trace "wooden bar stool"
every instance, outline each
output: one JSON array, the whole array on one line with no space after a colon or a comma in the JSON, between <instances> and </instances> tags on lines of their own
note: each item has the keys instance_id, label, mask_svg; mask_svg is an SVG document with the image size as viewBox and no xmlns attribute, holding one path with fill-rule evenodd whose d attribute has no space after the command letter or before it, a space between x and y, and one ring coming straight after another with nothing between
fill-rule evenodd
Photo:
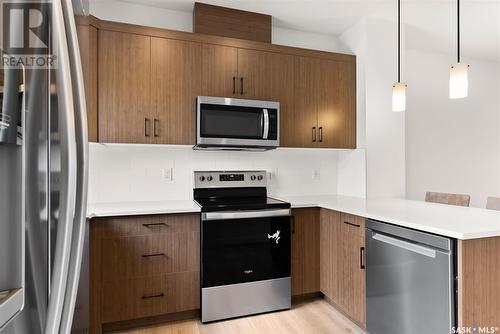
<instances>
[{"instance_id":1,"label":"wooden bar stool","mask_svg":"<svg viewBox=\"0 0 500 334\"><path fill-rule=\"evenodd\" d=\"M425 201L435 203L452 205L469 207L470 202L470 196L465 194L454 194L434 192L427 192L425 197Z\"/></svg>"},{"instance_id":2,"label":"wooden bar stool","mask_svg":"<svg viewBox=\"0 0 500 334\"><path fill-rule=\"evenodd\" d=\"M486 208L488 209L495 210L499 210L500 212L500 198L496 197L488 197L487 200Z\"/></svg>"}]
</instances>

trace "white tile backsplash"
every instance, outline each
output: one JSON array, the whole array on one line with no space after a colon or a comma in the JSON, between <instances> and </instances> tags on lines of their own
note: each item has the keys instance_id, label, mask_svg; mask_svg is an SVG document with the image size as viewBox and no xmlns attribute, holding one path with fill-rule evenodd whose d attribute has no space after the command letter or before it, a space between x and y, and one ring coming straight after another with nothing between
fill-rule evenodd
<instances>
[{"instance_id":1,"label":"white tile backsplash","mask_svg":"<svg viewBox=\"0 0 500 334\"><path fill-rule=\"evenodd\" d=\"M181 200L192 199L193 171L198 170L266 170L272 174L268 182L268 191L270 195L313 195L337 193L337 162L339 151L312 149L280 149L264 152L212 151L194 151L191 146L139 145L102 144L90 143L89 203L120 202L171 200ZM172 181L164 180L162 170L172 168ZM319 170L319 178L314 179L314 169Z\"/></svg>"}]
</instances>

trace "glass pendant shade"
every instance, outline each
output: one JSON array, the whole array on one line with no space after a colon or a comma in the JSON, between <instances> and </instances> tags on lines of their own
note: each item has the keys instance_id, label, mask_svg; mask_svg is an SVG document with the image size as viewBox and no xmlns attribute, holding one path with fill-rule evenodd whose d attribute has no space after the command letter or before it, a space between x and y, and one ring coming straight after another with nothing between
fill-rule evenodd
<instances>
[{"instance_id":1,"label":"glass pendant shade","mask_svg":"<svg viewBox=\"0 0 500 334\"><path fill-rule=\"evenodd\" d=\"M398 82L393 85L392 100L392 108L393 112L401 112L406 110L406 87L407 87L405 83Z\"/></svg>"},{"instance_id":2,"label":"glass pendant shade","mask_svg":"<svg viewBox=\"0 0 500 334\"><path fill-rule=\"evenodd\" d=\"M462 63L457 63L452 65L450 69L449 95L450 99L455 99L464 98L468 96L468 71L469 65Z\"/></svg>"}]
</instances>

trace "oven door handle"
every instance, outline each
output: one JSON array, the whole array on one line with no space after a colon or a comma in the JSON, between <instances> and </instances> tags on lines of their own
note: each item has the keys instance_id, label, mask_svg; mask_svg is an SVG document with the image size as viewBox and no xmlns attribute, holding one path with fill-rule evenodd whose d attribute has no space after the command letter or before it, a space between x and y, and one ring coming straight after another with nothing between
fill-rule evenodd
<instances>
[{"instance_id":1,"label":"oven door handle","mask_svg":"<svg viewBox=\"0 0 500 334\"><path fill-rule=\"evenodd\" d=\"M263 109L263 139L267 140L268 139L269 131L269 114L268 109Z\"/></svg>"},{"instance_id":2,"label":"oven door handle","mask_svg":"<svg viewBox=\"0 0 500 334\"><path fill-rule=\"evenodd\" d=\"M244 211L238 211L216 212L210 212L202 213L202 221L225 220L235 219L256 218L267 218L287 216L291 216L291 209L274 209L272 210Z\"/></svg>"}]
</instances>

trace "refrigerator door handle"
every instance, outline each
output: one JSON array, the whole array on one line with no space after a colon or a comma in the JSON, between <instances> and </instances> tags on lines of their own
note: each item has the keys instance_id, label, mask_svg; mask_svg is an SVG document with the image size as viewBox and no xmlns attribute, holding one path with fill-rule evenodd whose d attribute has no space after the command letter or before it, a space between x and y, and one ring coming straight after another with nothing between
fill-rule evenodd
<instances>
[{"instance_id":1,"label":"refrigerator door handle","mask_svg":"<svg viewBox=\"0 0 500 334\"><path fill-rule=\"evenodd\" d=\"M88 186L88 150L87 113L84 84L83 73L75 21L73 13L73 8L71 0L62 0L71 67L71 73L74 85L73 90L75 106L75 114L77 153L77 179L75 216L73 228L73 234L71 246L69 271L61 323L59 333L70 333L77 296L83 250L85 232Z\"/></svg>"},{"instance_id":2,"label":"refrigerator door handle","mask_svg":"<svg viewBox=\"0 0 500 334\"><path fill-rule=\"evenodd\" d=\"M53 0L52 5L52 25L54 50L57 56L58 67L55 71L57 86L59 117L61 160L61 187L60 196L61 200L56 243L54 255L54 266L52 270L51 292L49 298L46 322L44 333L54 334L59 332L64 302L67 280L75 210L76 192L76 181L77 159L75 137L74 103L70 67L70 60L68 52L62 5L61 0Z\"/></svg>"}]
</instances>

